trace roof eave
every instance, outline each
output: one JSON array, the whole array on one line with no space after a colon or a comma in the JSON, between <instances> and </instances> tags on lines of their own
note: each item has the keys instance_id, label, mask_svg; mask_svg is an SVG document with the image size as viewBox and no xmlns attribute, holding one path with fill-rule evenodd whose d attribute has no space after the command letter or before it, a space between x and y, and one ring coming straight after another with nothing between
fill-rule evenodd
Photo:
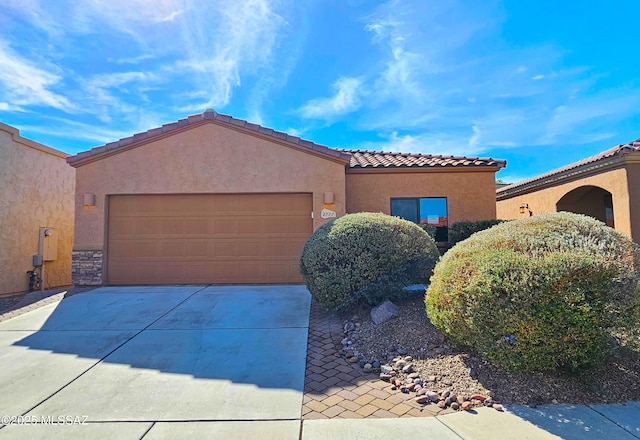
<instances>
[{"instance_id":1,"label":"roof eave","mask_svg":"<svg viewBox=\"0 0 640 440\"><path fill-rule=\"evenodd\" d=\"M496 164L494 165L483 165L461 166L385 166L351 166L347 169L347 173L408 173L445 172L497 172L506 165Z\"/></svg>"},{"instance_id":2,"label":"roof eave","mask_svg":"<svg viewBox=\"0 0 640 440\"><path fill-rule=\"evenodd\" d=\"M628 154L611 156L570 169L527 182L523 184L516 183L496 190L496 199L499 200L507 199L522 194L527 193L547 187L551 185L572 180L619 167L632 159L628 156L635 156L634 161L640 161L640 153L630 153Z\"/></svg>"},{"instance_id":3,"label":"roof eave","mask_svg":"<svg viewBox=\"0 0 640 440\"><path fill-rule=\"evenodd\" d=\"M351 158L351 155L293 136L241 120L235 119L229 116L207 111L199 115L193 115L175 122L171 123L103 145L67 158L67 163L76 168L137 147L210 123L257 137L307 153L337 162L347 166Z\"/></svg>"}]
</instances>

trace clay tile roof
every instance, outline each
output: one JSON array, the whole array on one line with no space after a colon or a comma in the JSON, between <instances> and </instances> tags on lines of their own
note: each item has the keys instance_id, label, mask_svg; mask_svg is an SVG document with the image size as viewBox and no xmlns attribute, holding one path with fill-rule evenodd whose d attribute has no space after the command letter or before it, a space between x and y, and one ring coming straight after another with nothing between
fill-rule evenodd
<instances>
[{"instance_id":1,"label":"clay tile roof","mask_svg":"<svg viewBox=\"0 0 640 440\"><path fill-rule=\"evenodd\" d=\"M489 158L466 157L460 156L448 156L413 153L405 153L363 150L341 149L336 149L336 151L344 152L351 155L350 168L424 168L483 167L494 167L501 168L506 166L506 161Z\"/></svg>"},{"instance_id":2,"label":"clay tile roof","mask_svg":"<svg viewBox=\"0 0 640 440\"><path fill-rule=\"evenodd\" d=\"M73 166L79 166L86 161L98 158L103 155L108 154L128 146L134 146L139 142L144 142L160 136L206 120L214 120L221 123L241 127L282 141L286 141L322 154L346 161L351 158L350 154L331 149L325 146L290 135L240 119L218 113L212 109L207 109L204 113L192 115L174 122L123 138L67 158L67 162Z\"/></svg>"},{"instance_id":3,"label":"clay tile roof","mask_svg":"<svg viewBox=\"0 0 640 440\"><path fill-rule=\"evenodd\" d=\"M451 168L490 167L501 168L507 165L504 160L496 160L489 158L483 158L456 156L439 156L424 154L342 149L334 149L278 131L226 115L218 113L211 109L207 109L204 113L192 115L174 122L163 125L92 149L67 158L67 162L73 166L80 166L84 163L115 152L126 147L132 148L143 142L151 141L155 138L204 121L216 121L222 124L237 126L281 141L285 141L310 150L345 161L349 161L349 168Z\"/></svg>"},{"instance_id":4,"label":"clay tile roof","mask_svg":"<svg viewBox=\"0 0 640 440\"><path fill-rule=\"evenodd\" d=\"M550 179L552 179L568 172L574 171L573 175L581 172L586 169L590 169L600 163L612 158L619 157L635 152L640 152L640 138L625 144L621 144L597 154L565 166L513 184L500 188L496 191L498 196L505 196L536 187L545 183Z\"/></svg>"}]
</instances>

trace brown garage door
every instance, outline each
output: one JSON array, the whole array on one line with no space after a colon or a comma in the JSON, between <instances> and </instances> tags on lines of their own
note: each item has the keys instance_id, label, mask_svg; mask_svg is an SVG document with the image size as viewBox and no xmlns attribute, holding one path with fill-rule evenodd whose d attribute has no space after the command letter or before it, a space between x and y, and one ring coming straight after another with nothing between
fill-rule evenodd
<instances>
[{"instance_id":1,"label":"brown garage door","mask_svg":"<svg viewBox=\"0 0 640 440\"><path fill-rule=\"evenodd\" d=\"M298 260L305 242L312 232L312 194L190 194L186 195L138 195L109 197L107 268L108 283L113 285L132 284L264 283L293 283L302 281L298 271Z\"/></svg>"}]
</instances>

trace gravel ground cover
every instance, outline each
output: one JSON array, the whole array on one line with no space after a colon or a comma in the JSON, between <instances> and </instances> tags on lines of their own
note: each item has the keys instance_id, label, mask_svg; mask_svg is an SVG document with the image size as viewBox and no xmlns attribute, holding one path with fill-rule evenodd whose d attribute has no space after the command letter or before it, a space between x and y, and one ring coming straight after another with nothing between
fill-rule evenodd
<instances>
[{"instance_id":1,"label":"gravel ground cover","mask_svg":"<svg viewBox=\"0 0 640 440\"><path fill-rule=\"evenodd\" d=\"M423 394L429 390L448 395L463 397L460 401L473 400L475 407L484 403L480 400L469 398L472 396L489 397L488 402L527 404L533 406L551 403L569 403L580 404L624 402L631 400L640 401L640 352L617 346L613 355L604 365L579 374L572 374L563 371L539 373L513 373L487 363L473 353L449 345L444 335L433 326L426 315L422 293L414 293L402 299L393 301L401 315L376 326L370 319L370 306L362 305L354 306L340 314L345 327L342 355L377 373L381 371L388 373L393 368L392 377L384 377L393 384L397 381L398 389L407 392L407 385L417 378Z\"/></svg>"},{"instance_id":2,"label":"gravel ground cover","mask_svg":"<svg viewBox=\"0 0 640 440\"><path fill-rule=\"evenodd\" d=\"M0 297L0 314L10 309L22 299L25 295L26 294L17 294L19 295L14 295L10 296Z\"/></svg>"}]
</instances>

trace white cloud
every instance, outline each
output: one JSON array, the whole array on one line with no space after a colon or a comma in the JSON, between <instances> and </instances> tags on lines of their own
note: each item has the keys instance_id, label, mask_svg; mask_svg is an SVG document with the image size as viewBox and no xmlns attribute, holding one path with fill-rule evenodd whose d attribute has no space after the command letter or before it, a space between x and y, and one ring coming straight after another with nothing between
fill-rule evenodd
<instances>
[{"instance_id":1,"label":"white cloud","mask_svg":"<svg viewBox=\"0 0 640 440\"><path fill-rule=\"evenodd\" d=\"M137 64L143 61L150 60L155 58L155 56L150 54L144 54L134 57L128 57L113 59L115 58L109 58L108 61L113 62L117 64Z\"/></svg>"},{"instance_id":2,"label":"white cloud","mask_svg":"<svg viewBox=\"0 0 640 440\"><path fill-rule=\"evenodd\" d=\"M332 86L336 91L332 97L326 98L319 98L311 100L301 109L301 113L305 118L322 119L330 120L336 117L350 113L357 110L361 106L360 91L361 80L358 78L342 77L335 82Z\"/></svg>"},{"instance_id":3,"label":"white cloud","mask_svg":"<svg viewBox=\"0 0 640 440\"><path fill-rule=\"evenodd\" d=\"M197 105L201 107L224 107L230 101L233 89L240 86L243 73L250 75L263 71L274 62L272 55L278 41L278 35L287 22L275 9L270 0L247 0L241 1L225 0L217 3L215 8L206 12L197 10L191 14L204 14L207 18L183 23L181 33L187 55L174 66L177 72L188 75L195 74L199 88L208 92L208 100ZM274 71L270 74L278 74Z\"/></svg>"},{"instance_id":4,"label":"white cloud","mask_svg":"<svg viewBox=\"0 0 640 440\"><path fill-rule=\"evenodd\" d=\"M286 52L288 46L281 46L282 40L291 31L284 29L290 24L283 14L289 11L290 0L217 0L209 3L192 0L84 0L80 2L68 0L42 3L36 0L25 0L25 6L21 7L22 1L12 0L8 6L34 26L50 34L51 45L71 50L75 39L106 39L111 46L121 48L121 56L112 56L107 59L113 64L137 64L146 60L145 67L156 72L158 84L180 83L179 91L174 87L169 88L167 95L179 97L187 91L204 91L205 95L201 102L175 102L175 109L187 107L201 108L226 106L245 76L280 76L282 72L272 66L277 63L273 55L274 50ZM255 102L253 112L259 112L260 102ZM262 82L267 89L272 83L266 80ZM46 54L50 47L39 51ZM54 75L49 79L59 79ZM119 72L107 71L111 74Z\"/></svg>"},{"instance_id":5,"label":"white cloud","mask_svg":"<svg viewBox=\"0 0 640 440\"><path fill-rule=\"evenodd\" d=\"M102 126L98 124L81 122L72 119L56 117L46 117L41 125L19 125L20 130L44 134L65 139L70 139L90 141L95 145L100 145L126 137L130 136L134 133L146 131L151 128L160 126L163 121L151 112L140 111L140 112L130 114L130 126L115 129L110 126ZM72 154L71 149L64 146L59 146L61 150Z\"/></svg>"},{"instance_id":6,"label":"white cloud","mask_svg":"<svg viewBox=\"0 0 640 440\"><path fill-rule=\"evenodd\" d=\"M178 10L172 12L168 15L164 17L159 20L161 22L169 22L175 20L176 18L177 17L185 11L183 10Z\"/></svg>"},{"instance_id":7,"label":"white cloud","mask_svg":"<svg viewBox=\"0 0 640 440\"><path fill-rule=\"evenodd\" d=\"M471 156L476 155L482 152L483 148L478 145L478 133L476 127L472 127L470 134L461 135L453 132L423 132L401 135L395 131L385 136L386 140L375 142L371 142L366 144L365 148L369 149L409 153L418 153L438 155L457 156Z\"/></svg>"},{"instance_id":8,"label":"white cloud","mask_svg":"<svg viewBox=\"0 0 640 440\"><path fill-rule=\"evenodd\" d=\"M624 96L608 96L604 93L597 97L591 98L584 98L557 106L549 113L549 117L543 128L544 132L540 139L540 144L550 144L569 141L573 143L589 143L614 137L609 127L609 121L634 111L640 104L640 97L635 94Z\"/></svg>"},{"instance_id":9,"label":"white cloud","mask_svg":"<svg viewBox=\"0 0 640 440\"><path fill-rule=\"evenodd\" d=\"M51 72L58 70L55 66L49 65L46 70L39 67L33 61L23 58L17 53L9 48L7 44L0 40L0 85L5 92L4 99L11 101L13 105L25 106L29 105L48 106L63 110L72 110L73 106L66 97L52 90L62 79L60 75Z\"/></svg>"},{"instance_id":10,"label":"white cloud","mask_svg":"<svg viewBox=\"0 0 640 440\"><path fill-rule=\"evenodd\" d=\"M149 85L157 81L156 75L152 73L140 72L133 71L108 74L103 74L95 75L85 80L81 80L84 95L86 99L90 100L92 104L92 113L96 114L103 122L111 122L113 113L118 114L135 112L137 107L122 97L123 93L126 97L136 96L138 100L144 100L145 96L144 91L148 89Z\"/></svg>"},{"instance_id":11,"label":"white cloud","mask_svg":"<svg viewBox=\"0 0 640 440\"><path fill-rule=\"evenodd\" d=\"M537 81L545 78L545 75L541 74L534 76L530 79Z\"/></svg>"}]
</instances>

